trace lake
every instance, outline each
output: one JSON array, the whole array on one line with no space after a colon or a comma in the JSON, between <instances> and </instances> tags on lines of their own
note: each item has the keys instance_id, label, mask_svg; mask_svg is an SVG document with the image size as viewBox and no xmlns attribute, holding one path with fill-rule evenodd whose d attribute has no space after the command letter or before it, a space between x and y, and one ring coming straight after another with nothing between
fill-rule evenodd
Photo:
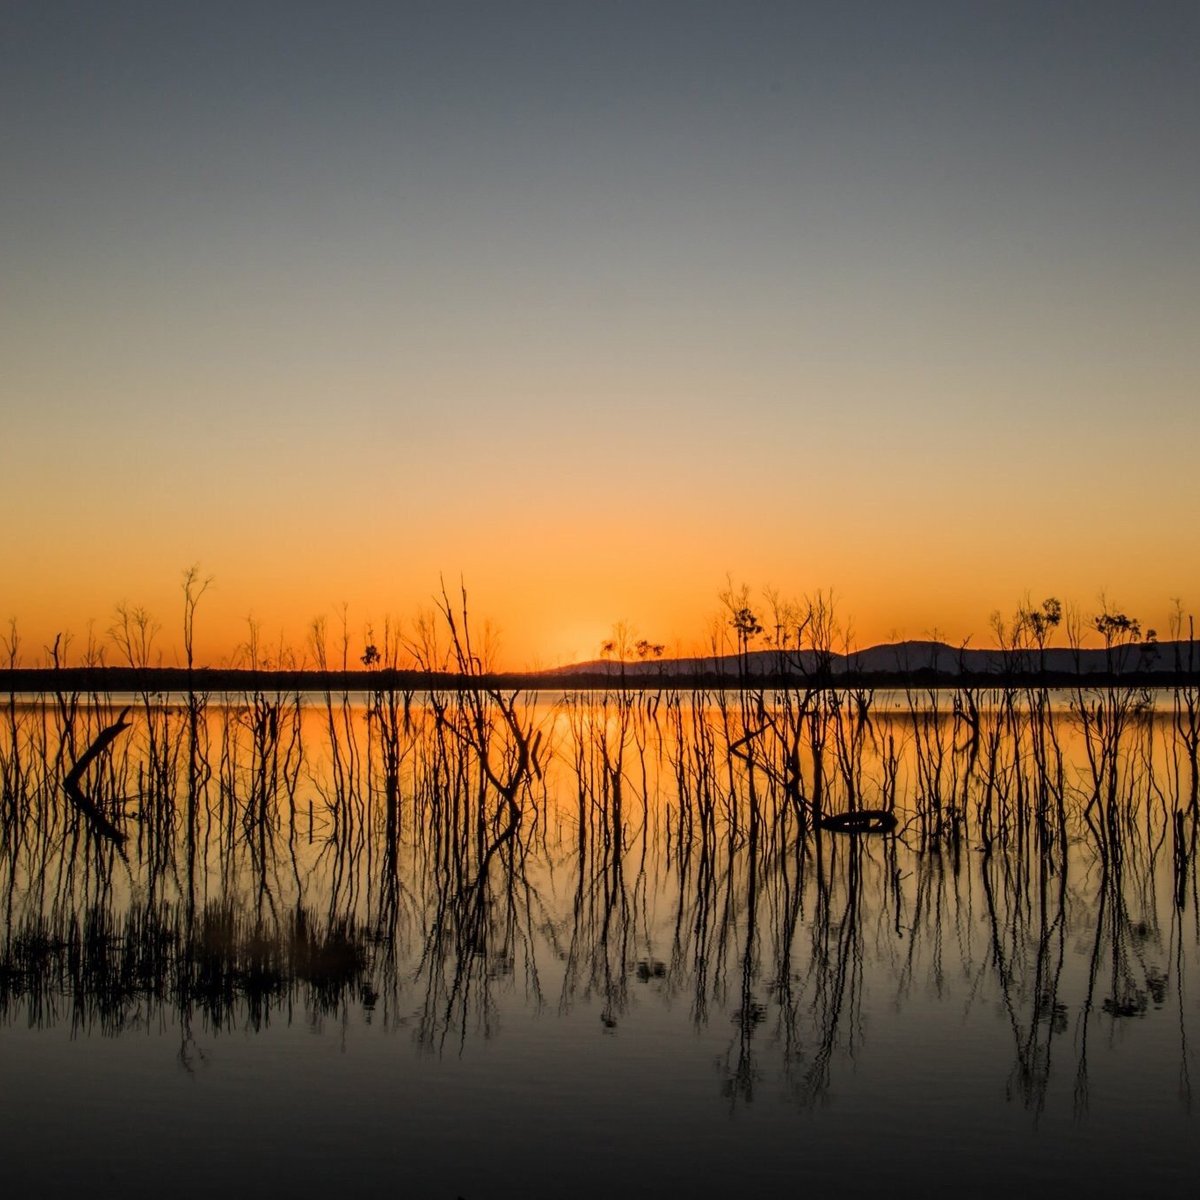
<instances>
[{"instance_id":1,"label":"lake","mask_svg":"<svg viewBox=\"0 0 1200 1200\"><path fill-rule=\"evenodd\" d=\"M404 1194L433 1197L869 1194L892 1188L938 1195L1185 1193L1200 1166L1192 1101L1200 1026L1196 752L1200 734L1196 689L1107 688L1058 693L992 690L729 692L263 694L183 697L21 696L0 702L0 1064L0 1148L9 1195Z\"/></svg>"}]
</instances>

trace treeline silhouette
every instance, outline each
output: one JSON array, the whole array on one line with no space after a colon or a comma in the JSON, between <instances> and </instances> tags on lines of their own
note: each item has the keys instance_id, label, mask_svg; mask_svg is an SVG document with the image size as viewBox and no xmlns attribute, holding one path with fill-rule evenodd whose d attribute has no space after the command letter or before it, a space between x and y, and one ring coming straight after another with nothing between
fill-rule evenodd
<instances>
[{"instance_id":1,"label":"treeline silhouette","mask_svg":"<svg viewBox=\"0 0 1200 1200\"><path fill-rule=\"evenodd\" d=\"M114 694L148 691L162 695L191 691L238 693L249 690L319 692L326 690L343 691L470 689L482 682L494 688L533 691L551 689L614 689L638 691L658 687L682 689L737 689L743 685L735 661L715 667L663 660L651 674L623 672L609 664L599 669L571 667L533 672L493 672L475 675L397 669L340 671L154 668L84 667L0 669L0 693L35 693L56 690ZM776 689L812 686L902 689L908 686L1023 688L1034 685L1058 690L1074 687L1084 675L1089 685L1132 684L1147 687L1187 686L1200 680L1200 666L1160 666L1111 670L1088 666L1080 670L1015 668L999 663L986 670L963 670L956 666L918 666L890 669L858 669L848 665L836 672L755 670L756 685ZM1162 652L1190 656L1191 645L1184 642L1161 645Z\"/></svg>"},{"instance_id":2,"label":"treeline silhouette","mask_svg":"<svg viewBox=\"0 0 1200 1200\"><path fill-rule=\"evenodd\" d=\"M248 618L246 637L225 666L195 665L197 608L212 582L194 566L183 572L182 666L163 666L159 622L145 607L117 604L104 638L91 633L71 659L72 635L59 632L37 666L24 661L27 649L14 618L0 639L0 691L74 690L99 693L270 690L470 689L483 680L495 688L735 688L750 680L768 687L953 685L1071 687L1084 675L1095 684L1135 683L1150 686L1185 686L1200 679L1200 650L1193 617L1175 600L1167 640L1102 599L1100 611L1087 617L1050 596L1038 605L1026 599L1011 616L990 615L991 650L937 641L905 641L862 649L855 647L851 623L838 614L832 592L791 600L768 587L756 601L747 586L725 588L703 653L664 658L665 645L636 635L629 623L619 620L601 643L597 660L532 671L498 671L494 631L486 625L461 658L443 626L452 607L444 587L433 611L420 613L408 624L390 619L352 634L346 605L333 628L323 615L313 620L299 649L284 642L269 648L258 621ZM458 602L461 629L469 633L465 587Z\"/></svg>"}]
</instances>

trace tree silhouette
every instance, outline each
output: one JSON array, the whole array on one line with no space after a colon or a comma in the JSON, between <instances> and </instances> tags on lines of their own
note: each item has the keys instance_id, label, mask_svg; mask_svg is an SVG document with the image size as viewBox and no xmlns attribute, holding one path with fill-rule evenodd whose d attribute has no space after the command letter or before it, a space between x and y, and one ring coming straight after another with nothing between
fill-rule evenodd
<instances>
[{"instance_id":1,"label":"tree silhouette","mask_svg":"<svg viewBox=\"0 0 1200 1200\"><path fill-rule=\"evenodd\" d=\"M764 631L756 615L748 605L742 605L734 610L730 620L730 624L734 630L738 640L739 651L744 655L748 652L750 641Z\"/></svg>"}]
</instances>

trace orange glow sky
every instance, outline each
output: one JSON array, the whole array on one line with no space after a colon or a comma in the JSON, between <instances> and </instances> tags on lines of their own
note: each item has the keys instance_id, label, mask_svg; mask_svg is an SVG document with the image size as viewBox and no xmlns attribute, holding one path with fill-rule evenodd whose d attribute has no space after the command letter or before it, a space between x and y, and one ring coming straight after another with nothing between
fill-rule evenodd
<instances>
[{"instance_id":1,"label":"orange glow sky","mask_svg":"<svg viewBox=\"0 0 1200 1200\"><path fill-rule=\"evenodd\" d=\"M0 151L4 318L0 325L0 618L17 617L31 660L58 630L106 629L117 600L147 605L163 624L163 661L177 660L181 569L194 562L216 579L199 612L200 658L228 661L253 614L267 642L302 645L310 618L347 602L356 646L367 623L427 606L441 576L468 582L474 612L500 626L503 664L515 668L592 657L615 620L671 647L699 647L726 578L795 595L833 586L860 645L932 632L986 644L989 612L1053 594L1095 612L1100 594L1163 631L1173 596L1200 610L1200 492L1195 479L1200 373L1200 181L1194 143L1200 18L1188 5L1147 11L964 5L466 6L449 16L348 5L335 21L322 5L201 6L116 4L63 21L39 5L13 16L0 52L0 105L22 118Z\"/></svg>"}]
</instances>

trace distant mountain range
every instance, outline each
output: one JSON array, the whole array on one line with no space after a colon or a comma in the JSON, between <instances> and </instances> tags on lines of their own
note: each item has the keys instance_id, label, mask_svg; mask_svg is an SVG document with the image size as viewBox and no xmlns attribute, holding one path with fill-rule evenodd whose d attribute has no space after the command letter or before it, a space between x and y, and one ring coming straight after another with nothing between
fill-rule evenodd
<instances>
[{"instance_id":1,"label":"distant mountain range","mask_svg":"<svg viewBox=\"0 0 1200 1200\"><path fill-rule=\"evenodd\" d=\"M1125 673L1194 673L1200 671L1200 643L1158 642L1125 645L1106 652L1104 648L1079 649L1054 647L1043 652L960 648L938 641L908 640L849 653L781 652L774 650L753 650L745 656L744 669L755 678L805 678L820 674L823 660L828 676L905 676L933 674L941 676L999 676L1041 673L1059 675ZM600 658L537 673L544 677L611 676L652 679L661 676L676 678L692 676L738 677L743 669L743 658L736 654L713 656L624 661Z\"/></svg>"}]
</instances>

